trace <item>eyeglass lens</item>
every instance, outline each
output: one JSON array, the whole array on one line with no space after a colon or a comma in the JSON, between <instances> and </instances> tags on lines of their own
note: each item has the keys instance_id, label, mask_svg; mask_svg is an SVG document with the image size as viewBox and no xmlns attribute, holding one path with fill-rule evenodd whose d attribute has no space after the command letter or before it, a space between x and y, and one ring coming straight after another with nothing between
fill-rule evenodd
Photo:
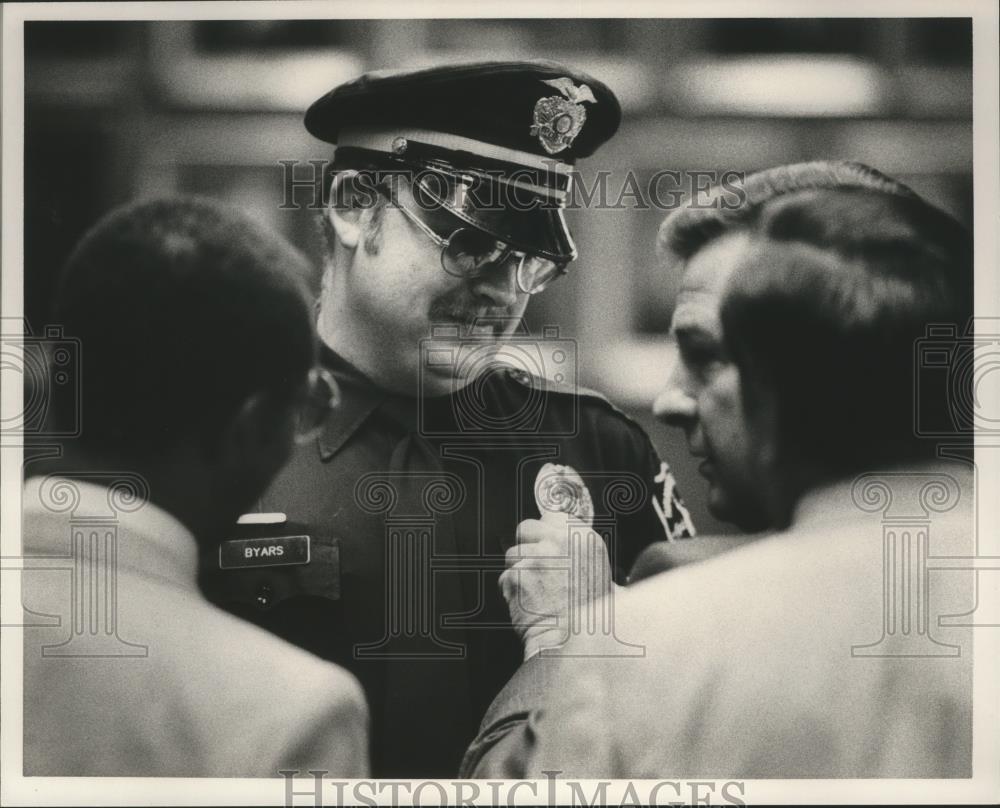
<instances>
[{"instance_id":1,"label":"eyeglass lens","mask_svg":"<svg viewBox=\"0 0 1000 808\"><path fill-rule=\"evenodd\" d=\"M445 270L451 274L470 277L478 273L486 267L504 259L504 253L518 255L518 285L526 292L539 291L559 273L558 266L550 260L529 254L514 253L505 245L484 232L463 227L453 233L442 255L442 262Z\"/></svg>"}]
</instances>

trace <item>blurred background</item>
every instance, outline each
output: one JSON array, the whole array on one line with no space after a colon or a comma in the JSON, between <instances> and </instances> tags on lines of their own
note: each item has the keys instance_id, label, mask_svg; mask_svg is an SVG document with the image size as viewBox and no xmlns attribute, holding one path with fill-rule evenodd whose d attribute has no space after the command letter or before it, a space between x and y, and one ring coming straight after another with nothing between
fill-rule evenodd
<instances>
[{"instance_id":1,"label":"blurred background","mask_svg":"<svg viewBox=\"0 0 1000 808\"><path fill-rule=\"evenodd\" d=\"M971 21L960 19L896 19L276 20L164 22L26 22L25 27L25 313L37 334L46 321L53 279L77 239L108 209L129 199L171 192L193 192L218 197L242 208L319 257L313 210L283 208L283 160L301 161L301 177L309 177L307 161L329 159L333 148L308 136L301 123L305 107L332 87L370 69L422 66L466 59L545 58L567 63L607 82L621 99L625 117L620 133L580 170L585 184L597 169L610 171L608 202L619 201L629 169L644 183L658 171L751 171L782 163L824 158L860 160L902 180L971 226L972 204ZM647 411L665 372L663 359L676 282L658 269L654 251L655 232L666 211L653 200L626 195L618 208L583 206L568 213L581 254L568 277L534 300L528 315L532 330L558 324L560 337L577 339L580 382L602 391L645 425L665 459L670 462L702 532L729 531L704 511L704 486L688 459L682 436L653 422ZM660 201L668 201L671 184L664 183Z\"/></svg>"}]
</instances>

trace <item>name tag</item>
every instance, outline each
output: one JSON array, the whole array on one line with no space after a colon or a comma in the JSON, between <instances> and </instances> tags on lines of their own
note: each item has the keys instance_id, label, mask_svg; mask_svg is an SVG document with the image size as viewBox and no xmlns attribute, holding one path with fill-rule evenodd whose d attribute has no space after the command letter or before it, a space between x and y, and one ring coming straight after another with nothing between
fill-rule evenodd
<instances>
[{"instance_id":1,"label":"name tag","mask_svg":"<svg viewBox=\"0 0 1000 808\"><path fill-rule=\"evenodd\" d=\"M310 538L307 534L295 536L230 540L222 542L219 549L219 565L222 569L281 566L305 564L310 563Z\"/></svg>"}]
</instances>

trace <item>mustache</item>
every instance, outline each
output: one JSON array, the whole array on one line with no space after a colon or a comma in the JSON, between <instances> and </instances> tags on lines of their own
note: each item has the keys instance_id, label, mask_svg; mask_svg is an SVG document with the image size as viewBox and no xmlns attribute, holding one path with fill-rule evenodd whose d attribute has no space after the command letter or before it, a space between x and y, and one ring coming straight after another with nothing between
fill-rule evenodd
<instances>
[{"instance_id":1,"label":"mustache","mask_svg":"<svg viewBox=\"0 0 1000 808\"><path fill-rule=\"evenodd\" d=\"M429 319L433 322L445 322L463 325L470 329L475 326L491 327L497 332L504 330L508 325L522 319L512 314L509 308L486 305L466 294L449 294L433 301L429 310Z\"/></svg>"}]
</instances>

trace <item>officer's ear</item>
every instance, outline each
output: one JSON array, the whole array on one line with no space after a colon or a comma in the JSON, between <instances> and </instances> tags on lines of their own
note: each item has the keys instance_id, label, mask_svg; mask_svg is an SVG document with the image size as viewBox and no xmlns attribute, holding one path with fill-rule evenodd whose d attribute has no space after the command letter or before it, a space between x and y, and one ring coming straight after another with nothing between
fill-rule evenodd
<instances>
[{"instance_id":1,"label":"officer's ear","mask_svg":"<svg viewBox=\"0 0 1000 808\"><path fill-rule=\"evenodd\" d=\"M324 213L333 229L338 242L346 248L352 250L357 247L381 200L375 180L370 173L353 170L336 172L332 180L328 200Z\"/></svg>"}]
</instances>

